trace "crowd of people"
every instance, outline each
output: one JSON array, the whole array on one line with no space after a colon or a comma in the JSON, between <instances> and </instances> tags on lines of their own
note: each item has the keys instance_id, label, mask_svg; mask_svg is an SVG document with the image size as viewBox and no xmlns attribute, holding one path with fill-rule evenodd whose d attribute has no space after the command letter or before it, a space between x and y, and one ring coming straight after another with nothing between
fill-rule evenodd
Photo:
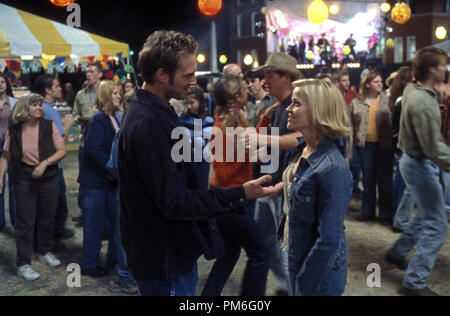
<instances>
[{"instance_id":1,"label":"crowd of people","mask_svg":"<svg viewBox=\"0 0 450 316\"><path fill-rule=\"evenodd\" d=\"M62 264L55 254L64 246L62 241L74 235L66 226L68 212L64 176L61 161L65 158L70 125L75 124L82 126L79 152L78 203L82 214L74 219L83 227L82 275L97 278L105 277L116 267L117 279L108 284L111 291L154 296L192 296L196 294L198 277L197 262L200 256L215 261L201 295L219 297L243 250L248 258L240 292L241 296L265 296L269 270L273 271L279 285L276 294L290 296L339 296L344 293L347 281L347 259L350 254L343 223L353 194L362 196L360 222L377 221L401 234L384 259L406 271L401 294L419 296L437 295L426 283L448 231L450 152L448 135L450 94L446 52L430 47L419 50L411 67L402 67L389 81L389 90L384 90L383 76L373 70L364 75L358 92L351 89L349 73L343 70L327 78L306 79L296 67L298 60L285 53L272 53L262 67L244 72L236 63L225 66L223 75L206 95L196 80L198 42L191 36L172 31L157 31L148 38L140 52L138 65L144 84L135 88L133 82L126 82L123 86L102 78L103 68L97 61L88 65L86 87L74 97L73 114L62 118L52 105L63 96L59 80L49 74L38 78L31 93L15 100L7 76L0 76L0 124L2 157L0 163L0 230L6 225L4 215L4 177L8 175L9 211L16 238L18 276L30 282L40 277L31 264L33 250L51 268ZM173 151L179 140L173 138L173 131L180 127L186 131L195 161L175 161ZM98 263L102 242L106 237L109 243L104 267ZM276 161L276 168L268 174L263 169ZM261 156L269 150L271 161L265 162ZM416 245L416 249L410 263L405 259ZM244 160L239 160L239 148L245 148Z\"/></svg>"}]
</instances>

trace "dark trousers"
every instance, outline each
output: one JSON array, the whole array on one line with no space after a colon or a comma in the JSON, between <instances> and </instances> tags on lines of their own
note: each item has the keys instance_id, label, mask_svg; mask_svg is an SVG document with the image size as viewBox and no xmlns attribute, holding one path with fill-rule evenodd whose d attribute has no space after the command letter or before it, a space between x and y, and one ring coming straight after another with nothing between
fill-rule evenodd
<instances>
[{"instance_id":1,"label":"dark trousers","mask_svg":"<svg viewBox=\"0 0 450 316\"><path fill-rule=\"evenodd\" d=\"M31 176L34 168L23 166L19 178L14 182L15 188L14 194L16 203L16 231L17 265L19 267L31 263L31 259L33 248L34 232L36 228L37 242L37 250L39 254L44 255L49 252L54 246L55 216L58 200L59 187L57 176L47 179L33 180Z\"/></svg>"},{"instance_id":2,"label":"dark trousers","mask_svg":"<svg viewBox=\"0 0 450 316\"><path fill-rule=\"evenodd\" d=\"M362 213L367 216L375 217L376 213L376 189L378 185L379 218L383 220L388 220L393 219L394 215L393 192L393 173L394 157L392 148L384 150L380 148L378 143L367 142L364 147L360 148L360 147L357 148L362 168L363 175L364 191L362 209Z\"/></svg>"},{"instance_id":3,"label":"dark trousers","mask_svg":"<svg viewBox=\"0 0 450 316\"><path fill-rule=\"evenodd\" d=\"M68 214L68 211L66 195L66 185L62 168L58 168L58 181L59 187L58 204L55 219L55 234L64 234L65 230L65 226Z\"/></svg>"},{"instance_id":4,"label":"dark trousers","mask_svg":"<svg viewBox=\"0 0 450 316\"><path fill-rule=\"evenodd\" d=\"M270 262L269 250L265 241L253 217L251 206L246 208L246 214L239 214L229 213L223 216L217 218L218 225L224 241L225 251L225 256L216 260L202 293L202 296L220 296L224 286L232 272L241 254L241 248L245 248L248 258L241 291L241 296L265 296L266 284Z\"/></svg>"}]
</instances>

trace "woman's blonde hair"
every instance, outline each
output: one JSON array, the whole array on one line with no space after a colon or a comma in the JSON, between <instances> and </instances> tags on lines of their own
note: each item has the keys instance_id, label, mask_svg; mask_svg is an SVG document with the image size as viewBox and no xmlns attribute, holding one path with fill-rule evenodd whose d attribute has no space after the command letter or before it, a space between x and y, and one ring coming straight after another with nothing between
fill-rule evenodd
<instances>
[{"instance_id":1,"label":"woman's blonde hair","mask_svg":"<svg viewBox=\"0 0 450 316\"><path fill-rule=\"evenodd\" d=\"M101 110L108 114L113 114L116 110L113 105L112 95L114 90L116 87L120 89L121 99L120 103L123 104L123 92L121 84L117 84L110 80L102 80L97 91L97 94L95 102L97 110Z\"/></svg>"},{"instance_id":2,"label":"woman's blonde hair","mask_svg":"<svg viewBox=\"0 0 450 316\"><path fill-rule=\"evenodd\" d=\"M18 122L24 122L30 119L29 108L32 105L37 103L41 103L43 102L43 98L41 95L33 93L29 93L21 97L17 103L14 110L13 115L13 120L17 121Z\"/></svg>"},{"instance_id":3,"label":"woman's blonde hair","mask_svg":"<svg viewBox=\"0 0 450 316\"><path fill-rule=\"evenodd\" d=\"M350 136L350 120L347 105L339 89L333 84L322 80L312 79L307 79L294 82L293 84L294 88L301 88L306 96L307 101L309 108L310 117L312 125L318 128L321 135L334 139L348 137Z\"/></svg>"},{"instance_id":4,"label":"woman's blonde hair","mask_svg":"<svg viewBox=\"0 0 450 316\"><path fill-rule=\"evenodd\" d=\"M369 88L367 88L367 84L369 84L375 79L378 77L382 78L381 74L377 72L368 72L363 78L360 84L359 94L359 98L362 100L364 100L366 99L369 92Z\"/></svg>"},{"instance_id":5,"label":"woman's blonde hair","mask_svg":"<svg viewBox=\"0 0 450 316\"><path fill-rule=\"evenodd\" d=\"M222 128L231 127L235 128L244 125L245 128L250 126L249 122L245 119L241 113L234 111L235 101L236 96L241 94L242 90L242 84L244 81L241 77L230 75L221 78L215 85L214 96L216 100L218 106L216 112L219 116L223 116L223 123Z\"/></svg>"}]
</instances>

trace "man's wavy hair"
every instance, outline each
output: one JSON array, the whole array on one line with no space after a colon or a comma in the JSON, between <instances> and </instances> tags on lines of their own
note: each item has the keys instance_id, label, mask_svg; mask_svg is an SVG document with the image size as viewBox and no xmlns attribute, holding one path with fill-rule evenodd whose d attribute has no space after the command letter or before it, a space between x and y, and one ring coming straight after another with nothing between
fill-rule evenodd
<instances>
[{"instance_id":1,"label":"man's wavy hair","mask_svg":"<svg viewBox=\"0 0 450 316\"><path fill-rule=\"evenodd\" d=\"M199 44L192 36L173 31L164 31L157 31L150 35L146 41L139 55L138 65L142 77L147 84L151 84L155 83L155 75L158 69L163 68L170 76L170 83L173 84L174 76L178 66L179 59L185 54L196 54Z\"/></svg>"},{"instance_id":2,"label":"man's wavy hair","mask_svg":"<svg viewBox=\"0 0 450 316\"><path fill-rule=\"evenodd\" d=\"M435 47L425 47L417 52L416 57L412 63L413 75L415 80L420 81L425 81L429 73L429 68L433 67L437 67L441 61L442 57L448 58L448 55L446 51L439 49Z\"/></svg>"}]
</instances>

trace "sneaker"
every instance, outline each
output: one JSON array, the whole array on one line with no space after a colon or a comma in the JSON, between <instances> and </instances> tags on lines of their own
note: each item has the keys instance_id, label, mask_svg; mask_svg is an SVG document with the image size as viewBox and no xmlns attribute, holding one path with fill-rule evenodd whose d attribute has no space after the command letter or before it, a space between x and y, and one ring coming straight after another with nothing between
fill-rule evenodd
<instances>
[{"instance_id":1,"label":"sneaker","mask_svg":"<svg viewBox=\"0 0 450 316\"><path fill-rule=\"evenodd\" d=\"M419 296L423 297L432 296L440 296L440 295L433 291L427 287L426 287L423 289L410 289L403 287L403 288L399 290L399 293L405 296Z\"/></svg>"},{"instance_id":2,"label":"sneaker","mask_svg":"<svg viewBox=\"0 0 450 316\"><path fill-rule=\"evenodd\" d=\"M61 265L61 261L54 256L51 252L48 252L47 254L41 257L41 261L46 264L50 267L56 267Z\"/></svg>"},{"instance_id":3,"label":"sneaker","mask_svg":"<svg viewBox=\"0 0 450 316\"><path fill-rule=\"evenodd\" d=\"M72 220L73 221L77 223L82 222L83 222L84 219L82 215L81 215L77 217L73 217Z\"/></svg>"},{"instance_id":4,"label":"sneaker","mask_svg":"<svg viewBox=\"0 0 450 316\"><path fill-rule=\"evenodd\" d=\"M17 275L27 281L32 281L36 280L41 277L40 276L30 265L25 265L18 268Z\"/></svg>"},{"instance_id":5,"label":"sneaker","mask_svg":"<svg viewBox=\"0 0 450 316\"><path fill-rule=\"evenodd\" d=\"M114 293L123 293L131 295L138 294L138 287L133 282L129 283L122 283L118 280L111 280L108 286L108 290Z\"/></svg>"},{"instance_id":6,"label":"sneaker","mask_svg":"<svg viewBox=\"0 0 450 316\"><path fill-rule=\"evenodd\" d=\"M403 258L404 259L399 259L394 257L388 253L385 258L385 261L396 266L401 270L403 271L407 270L408 266L408 265L407 261Z\"/></svg>"},{"instance_id":7,"label":"sneaker","mask_svg":"<svg viewBox=\"0 0 450 316\"><path fill-rule=\"evenodd\" d=\"M109 271L103 268L99 267L98 267L94 269L89 269L81 270L81 274L84 276L89 276L93 278L101 278L105 277L109 275Z\"/></svg>"},{"instance_id":8,"label":"sneaker","mask_svg":"<svg viewBox=\"0 0 450 316\"><path fill-rule=\"evenodd\" d=\"M380 224L383 226L392 226L393 224L393 220L391 219L380 219Z\"/></svg>"},{"instance_id":9,"label":"sneaker","mask_svg":"<svg viewBox=\"0 0 450 316\"><path fill-rule=\"evenodd\" d=\"M403 230L398 228L394 226L393 228L392 226L392 231L397 234L402 233L403 233Z\"/></svg>"}]
</instances>

